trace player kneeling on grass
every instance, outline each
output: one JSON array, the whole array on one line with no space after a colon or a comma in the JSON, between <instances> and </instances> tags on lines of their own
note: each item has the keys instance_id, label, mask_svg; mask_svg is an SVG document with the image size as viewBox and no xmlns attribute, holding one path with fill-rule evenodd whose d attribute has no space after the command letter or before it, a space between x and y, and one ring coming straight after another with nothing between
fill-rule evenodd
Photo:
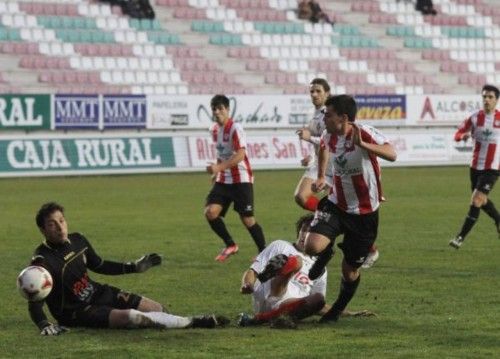
<instances>
[{"instance_id":1,"label":"player kneeling on grass","mask_svg":"<svg viewBox=\"0 0 500 359\"><path fill-rule=\"evenodd\" d=\"M63 207L57 203L51 202L43 205L37 213L36 222L45 240L35 251L32 264L42 266L50 272L54 281L52 290L44 301L29 302L29 310L31 318L41 331L41 335L57 335L67 331L66 327L125 328L155 327L160 328L211 328L228 323L226 318L209 315L193 317L184 317L165 313L162 305L148 298L122 291L120 289L93 281L88 274L87 269L100 274L115 275L144 272L150 268L161 264L161 257L157 254L148 254L133 262L121 263L101 259L84 236L78 233L69 233ZM57 320L58 324L51 324L42 309L45 301L53 317Z\"/></svg>"},{"instance_id":2,"label":"player kneeling on grass","mask_svg":"<svg viewBox=\"0 0 500 359\"><path fill-rule=\"evenodd\" d=\"M240 314L238 325L243 326L251 326L269 322L273 325L291 328L296 327L296 321L315 314L324 314L330 307L325 302L327 275L326 271L317 279L313 281L309 278L308 273L316 259L304 254L304 241L314 215L310 214L300 218L297 223L297 241L293 243L281 240L274 241L262 252L258 255L250 268L244 273L240 290L241 294L252 294L254 311L255 315L251 316L245 313ZM368 311L352 312L345 311L345 315L358 316L369 316L374 314Z\"/></svg>"}]
</instances>

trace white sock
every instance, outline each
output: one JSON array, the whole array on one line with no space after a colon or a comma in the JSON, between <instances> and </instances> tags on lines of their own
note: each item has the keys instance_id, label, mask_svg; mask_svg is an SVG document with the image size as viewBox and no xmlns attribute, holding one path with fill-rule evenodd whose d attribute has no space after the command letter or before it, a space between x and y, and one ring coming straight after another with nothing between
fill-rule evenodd
<instances>
[{"instance_id":1,"label":"white sock","mask_svg":"<svg viewBox=\"0 0 500 359\"><path fill-rule=\"evenodd\" d=\"M132 309L129 312L129 318L131 322L134 326L144 327L155 326L160 326L166 328L186 328L191 324L192 320L191 318L178 316L162 312L142 312Z\"/></svg>"}]
</instances>

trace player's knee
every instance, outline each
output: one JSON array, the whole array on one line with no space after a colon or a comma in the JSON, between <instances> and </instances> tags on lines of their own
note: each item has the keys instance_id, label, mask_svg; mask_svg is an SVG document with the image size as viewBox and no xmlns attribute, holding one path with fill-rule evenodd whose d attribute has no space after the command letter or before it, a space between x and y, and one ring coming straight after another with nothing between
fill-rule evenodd
<instances>
[{"instance_id":1,"label":"player's knee","mask_svg":"<svg viewBox=\"0 0 500 359\"><path fill-rule=\"evenodd\" d=\"M301 195L301 193L297 193L294 195L294 199L296 203L300 206L302 206L304 205L306 200L304 196Z\"/></svg>"},{"instance_id":2,"label":"player's knee","mask_svg":"<svg viewBox=\"0 0 500 359\"><path fill-rule=\"evenodd\" d=\"M206 207L204 212L205 216L208 221L212 221L218 218L219 214L219 212L213 208L209 206L207 207Z\"/></svg>"},{"instance_id":3,"label":"player's knee","mask_svg":"<svg viewBox=\"0 0 500 359\"><path fill-rule=\"evenodd\" d=\"M255 225L256 223L255 217L251 216L252 217L244 216L240 216L242 222L245 226L245 227L249 228Z\"/></svg>"}]
</instances>

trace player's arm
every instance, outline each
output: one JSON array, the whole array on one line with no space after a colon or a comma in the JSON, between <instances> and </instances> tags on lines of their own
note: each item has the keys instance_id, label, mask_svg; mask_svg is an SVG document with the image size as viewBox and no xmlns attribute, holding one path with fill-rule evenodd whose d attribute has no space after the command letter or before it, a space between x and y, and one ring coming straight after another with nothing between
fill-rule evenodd
<instances>
[{"instance_id":1,"label":"player's arm","mask_svg":"<svg viewBox=\"0 0 500 359\"><path fill-rule=\"evenodd\" d=\"M296 133L302 141L303 140L309 142L314 145L319 147L321 137L319 136L313 136L309 128L302 128L298 130L297 129Z\"/></svg>"},{"instance_id":2,"label":"player's arm","mask_svg":"<svg viewBox=\"0 0 500 359\"><path fill-rule=\"evenodd\" d=\"M325 177L326 175L326 170L329 159L329 151L323 141L320 144L318 155L318 176L317 180L313 184L311 189L315 192L320 192L325 187L326 183Z\"/></svg>"},{"instance_id":3,"label":"player's arm","mask_svg":"<svg viewBox=\"0 0 500 359\"><path fill-rule=\"evenodd\" d=\"M124 263L125 262L119 262L104 260L97 254L89 242L82 236L86 243L87 248L86 252L87 266L90 270L100 274L111 275L118 275L130 273L139 273L144 272L150 268L161 264L162 260L161 256L155 253L145 255L137 260Z\"/></svg>"},{"instance_id":4,"label":"player's arm","mask_svg":"<svg viewBox=\"0 0 500 359\"><path fill-rule=\"evenodd\" d=\"M388 142L381 144L368 140L371 138L366 133L362 133L362 131L358 125L353 123L352 125L353 133L353 140L356 145L375 155L384 159L388 161L394 162L397 158L397 154L392 145Z\"/></svg>"},{"instance_id":5,"label":"player's arm","mask_svg":"<svg viewBox=\"0 0 500 359\"><path fill-rule=\"evenodd\" d=\"M472 123L472 119L469 117L462 123L456 132L454 136L454 140L457 142L462 141L466 141L471 135Z\"/></svg>"},{"instance_id":6,"label":"player's arm","mask_svg":"<svg viewBox=\"0 0 500 359\"><path fill-rule=\"evenodd\" d=\"M242 279L242 282L240 290L240 293L245 294L249 294L253 293L255 283L257 279L257 273L251 268L244 272Z\"/></svg>"}]
</instances>

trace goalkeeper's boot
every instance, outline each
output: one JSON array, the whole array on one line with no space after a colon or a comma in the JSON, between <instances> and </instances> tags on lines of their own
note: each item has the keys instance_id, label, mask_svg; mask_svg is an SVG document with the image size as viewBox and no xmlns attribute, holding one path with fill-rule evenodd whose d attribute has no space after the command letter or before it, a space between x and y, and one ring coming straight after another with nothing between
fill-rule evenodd
<instances>
[{"instance_id":1,"label":"goalkeeper's boot","mask_svg":"<svg viewBox=\"0 0 500 359\"><path fill-rule=\"evenodd\" d=\"M464 241L464 238L462 236L458 235L456 237L452 239L449 243L449 245L455 248L455 249L459 249Z\"/></svg>"},{"instance_id":2,"label":"goalkeeper's boot","mask_svg":"<svg viewBox=\"0 0 500 359\"><path fill-rule=\"evenodd\" d=\"M237 253L239 249L238 245L237 244L233 244L233 245L227 247L222 250L219 255L218 254L215 258L216 261L223 262L230 256Z\"/></svg>"},{"instance_id":3,"label":"goalkeeper's boot","mask_svg":"<svg viewBox=\"0 0 500 359\"><path fill-rule=\"evenodd\" d=\"M221 316L216 316L213 314L209 314L211 315L205 315L192 317L191 327L194 328L214 328L217 326L224 326L228 324L229 324L229 320L225 317Z\"/></svg>"},{"instance_id":4,"label":"goalkeeper's boot","mask_svg":"<svg viewBox=\"0 0 500 359\"><path fill-rule=\"evenodd\" d=\"M379 257L379 251L377 250L374 251L369 253L361 267L367 269L367 268L371 268L378 259Z\"/></svg>"}]
</instances>

